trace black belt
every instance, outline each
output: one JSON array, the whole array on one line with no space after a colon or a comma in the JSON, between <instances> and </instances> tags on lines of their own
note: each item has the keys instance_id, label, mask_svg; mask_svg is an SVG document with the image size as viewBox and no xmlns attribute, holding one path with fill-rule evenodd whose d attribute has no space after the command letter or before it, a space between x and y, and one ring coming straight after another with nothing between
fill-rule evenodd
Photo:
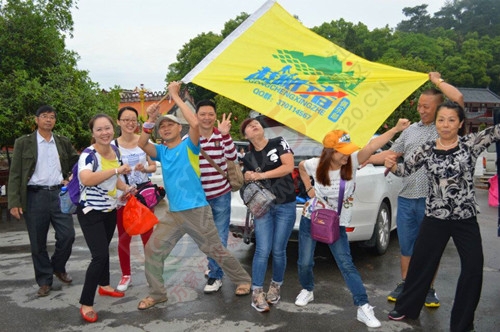
<instances>
[{"instance_id":1,"label":"black belt","mask_svg":"<svg viewBox=\"0 0 500 332\"><path fill-rule=\"evenodd\" d=\"M47 190L50 191L58 190L63 186L62 184L58 184L58 185L49 186L33 185L28 185L27 188L28 190L33 191Z\"/></svg>"}]
</instances>

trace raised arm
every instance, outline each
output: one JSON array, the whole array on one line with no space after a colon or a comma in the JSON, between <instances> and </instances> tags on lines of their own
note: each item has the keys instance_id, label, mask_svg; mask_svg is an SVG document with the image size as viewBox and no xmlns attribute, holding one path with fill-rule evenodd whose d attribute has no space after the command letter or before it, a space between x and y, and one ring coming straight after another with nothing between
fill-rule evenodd
<instances>
[{"instance_id":1,"label":"raised arm","mask_svg":"<svg viewBox=\"0 0 500 332\"><path fill-rule=\"evenodd\" d=\"M410 123L409 119L399 119L397 124L392 128L381 135L377 137L372 139L364 148L360 150L357 156L358 158L358 163L362 164L369 159L372 154L378 149L388 142L389 140L393 138L395 134L409 127Z\"/></svg>"},{"instance_id":2,"label":"raised arm","mask_svg":"<svg viewBox=\"0 0 500 332\"><path fill-rule=\"evenodd\" d=\"M457 88L450 84L446 82L441 78L441 74L438 72L429 72L429 80L450 100L459 104L464 109L464 104L463 95Z\"/></svg>"},{"instance_id":3,"label":"raised arm","mask_svg":"<svg viewBox=\"0 0 500 332\"><path fill-rule=\"evenodd\" d=\"M198 145L200 136L198 124L198 120L196 116L191 109L182 99L179 94L180 90L181 83L175 81L168 84L168 90L170 95L174 101L180 108L184 118L188 123L190 127L189 132L189 137L194 145Z\"/></svg>"},{"instance_id":4,"label":"raised arm","mask_svg":"<svg viewBox=\"0 0 500 332\"><path fill-rule=\"evenodd\" d=\"M156 121L160 114L159 110L160 110L159 104L155 103L150 105L147 109L148 119L143 125L143 129L140 136L138 141L138 145L149 157L156 158L157 153L156 152L156 148L154 144L150 142L149 138L155 126Z\"/></svg>"}]
</instances>

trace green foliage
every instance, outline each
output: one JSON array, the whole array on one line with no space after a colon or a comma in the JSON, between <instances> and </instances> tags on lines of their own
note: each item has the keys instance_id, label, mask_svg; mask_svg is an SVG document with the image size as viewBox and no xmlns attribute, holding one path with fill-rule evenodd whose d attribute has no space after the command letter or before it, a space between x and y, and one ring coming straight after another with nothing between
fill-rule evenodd
<instances>
[{"instance_id":1,"label":"green foliage","mask_svg":"<svg viewBox=\"0 0 500 332\"><path fill-rule=\"evenodd\" d=\"M404 32L415 33L424 33L429 32L432 26L432 21L431 17L428 13L427 10L428 5L423 4L413 7L407 7L403 8L403 14L409 18L408 20L404 20L398 24L397 29Z\"/></svg>"},{"instance_id":2,"label":"green foliage","mask_svg":"<svg viewBox=\"0 0 500 332\"><path fill-rule=\"evenodd\" d=\"M166 77L166 82L180 80L194 67L223 40L222 36L210 32L208 33L203 33L187 42L178 53L176 58L178 62L174 63L169 66L169 71ZM195 100L209 99L213 99L215 95L213 92L202 87L192 84L188 86L190 93Z\"/></svg>"},{"instance_id":3,"label":"green foliage","mask_svg":"<svg viewBox=\"0 0 500 332\"><path fill-rule=\"evenodd\" d=\"M487 35L491 37L500 36L500 6L498 0L459 0L455 1L447 1L441 10L435 13L433 18L434 26L441 26L447 29L452 29L458 34L463 36L472 31L477 32L480 36Z\"/></svg>"},{"instance_id":4,"label":"green foliage","mask_svg":"<svg viewBox=\"0 0 500 332\"><path fill-rule=\"evenodd\" d=\"M90 133L88 129L88 122L92 116L98 113L105 113L116 116L120 96L117 88L108 93L103 93L97 84L91 81L86 71L78 70L76 66L78 55L65 49L65 34L71 35L74 26L70 10L76 0L41 0L35 1L7 0L0 3L0 126L11 130L0 130L0 146L12 146L16 138L35 130L34 114L37 108L46 104L52 105L57 110L57 120L55 131L68 137L78 150L90 144Z\"/></svg>"},{"instance_id":5,"label":"green foliage","mask_svg":"<svg viewBox=\"0 0 500 332\"><path fill-rule=\"evenodd\" d=\"M216 104L217 108L218 119L220 120L224 112L227 115L232 112L232 125L230 133L234 140L244 140L244 138L241 134L239 129L242 122L248 117L251 110L247 107L228 98L224 97L220 95L216 95L214 100Z\"/></svg>"},{"instance_id":6,"label":"green foliage","mask_svg":"<svg viewBox=\"0 0 500 332\"><path fill-rule=\"evenodd\" d=\"M249 17L249 14L245 13L241 13L241 14L237 16L234 20L231 20L225 23L224 28L221 32L221 34L222 38L226 38L231 33L242 23Z\"/></svg>"}]
</instances>

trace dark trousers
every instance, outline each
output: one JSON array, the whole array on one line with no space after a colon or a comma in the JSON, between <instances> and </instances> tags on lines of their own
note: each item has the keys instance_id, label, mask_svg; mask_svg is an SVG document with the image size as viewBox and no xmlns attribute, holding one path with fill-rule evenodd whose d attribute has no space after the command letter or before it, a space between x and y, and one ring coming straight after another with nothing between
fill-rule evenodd
<instances>
[{"instance_id":1,"label":"dark trousers","mask_svg":"<svg viewBox=\"0 0 500 332\"><path fill-rule=\"evenodd\" d=\"M75 238L75 233L72 215L64 214L60 211L59 198L59 191L55 190L51 191L45 190L32 191L28 189L27 196L27 208L24 212L24 216L30 241L31 252L34 268L36 281L39 286L46 285L52 285L54 272L66 272L66 264L71 254L73 245ZM47 238L50 225L54 228L55 234L55 249L53 255L49 258L47 247Z\"/></svg>"},{"instance_id":2,"label":"dark trousers","mask_svg":"<svg viewBox=\"0 0 500 332\"><path fill-rule=\"evenodd\" d=\"M460 331L469 331L473 329L474 314L480 298L482 285L483 271L483 253L480 232L476 217L463 220L448 221L425 217L422 223L415 245L403 291L397 300L395 310L409 318L417 319L425 301L426 295L431 284L444 250L451 236L454 242L460 257L461 271L456 289L455 298L451 314L450 328L451 332Z\"/></svg>"},{"instance_id":3,"label":"dark trousers","mask_svg":"<svg viewBox=\"0 0 500 332\"><path fill-rule=\"evenodd\" d=\"M110 284L109 246L114 234L116 226L116 210L109 212L105 212L92 210L86 214L82 213L82 208L78 206L77 213L79 222L86 242L89 248L92 258L86 272L85 280L80 299L80 304L89 306L93 306L95 295L98 285L105 286Z\"/></svg>"}]
</instances>

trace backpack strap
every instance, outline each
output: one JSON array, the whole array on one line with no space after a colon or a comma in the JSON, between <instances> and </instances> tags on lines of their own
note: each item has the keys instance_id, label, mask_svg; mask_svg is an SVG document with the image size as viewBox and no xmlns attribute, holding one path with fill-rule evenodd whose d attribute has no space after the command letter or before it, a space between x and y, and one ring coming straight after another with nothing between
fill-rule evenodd
<instances>
[{"instance_id":1,"label":"backpack strap","mask_svg":"<svg viewBox=\"0 0 500 332\"><path fill-rule=\"evenodd\" d=\"M93 160L93 172L95 172L97 170L98 166L98 161L95 148L87 148L82 151L89 153L89 154ZM120 165L123 165L120 152L118 147L112 144L111 145L111 146L116 155L117 158Z\"/></svg>"},{"instance_id":2,"label":"backpack strap","mask_svg":"<svg viewBox=\"0 0 500 332\"><path fill-rule=\"evenodd\" d=\"M95 153L96 152L95 149L86 147L82 152L87 153L90 155L93 161L93 171L94 173L97 169L98 165L98 161L96 156Z\"/></svg>"},{"instance_id":3,"label":"backpack strap","mask_svg":"<svg viewBox=\"0 0 500 332\"><path fill-rule=\"evenodd\" d=\"M119 148L118 138L114 139L115 145L111 144L112 147L115 152L116 155L119 161L120 165L123 165ZM126 184L129 185L130 185L128 178L129 177L125 174L123 174L125 181Z\"/></svg>"}]
</instances>

